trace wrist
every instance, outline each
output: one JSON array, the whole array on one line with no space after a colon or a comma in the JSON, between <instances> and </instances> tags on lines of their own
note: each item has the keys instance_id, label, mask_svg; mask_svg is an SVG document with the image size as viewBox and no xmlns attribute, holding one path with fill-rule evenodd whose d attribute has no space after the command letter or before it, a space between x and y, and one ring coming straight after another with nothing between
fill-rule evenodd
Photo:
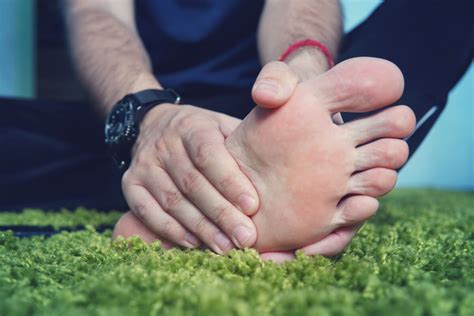
<instances>
[{"instance_id":1,"label":"wrist","mask_svg":"<svg viewBox=\"0 0 474 316\"><path fill-rule=\"evenodd\" d=\"M156 125L156 120L161 119L168 115L168 113L171 113L179 109L181 106L176 104L168 103L163 103L159 105L154 107L147 112L140 123L140 130Z\"/></svg>"},{"instance_id":2,"label":"wrist","mask_svg":"<svg viewBox=\"0 0 474 316\"><path fill-rule=\"evenodd\" d=\"M145 90L152 89L158 89L163 90L163 88L152 73L148 72L144 72L137 75L136 79L133 82L128 90L124 95L128 94L135 93Z\"/></svg>"},{"instance_id":3,"label":"wrist","mask_svg":"<svg viewBox=\"0 0 474 316\"><path fill-rule=\"evenodd\" d=\"M103 103L107 106L105 107L106 111L105 114L107 115L120 100L127 95L150 89L158 89L162 90L163 88L158 82L153 74L149 72L143 72L134 76L130 81L123 84L120 88L115 90L113 95L107 96L109 97L104 96Z\"/></svg>"},{"instance_id":4,"label":"wrist","mask_svg":"<svg viewBox=\"0 0 474 316\"><path fill-rule=\"evenodd\" d=\"M300 48L296 51L291 54L285 61L290 68L295 72L302 81L306 80L319 75L329 70L330 66L324 53L316 47L306 46Z\"/></svg>"},{"instance_id":5,"label":"wrist","mask_svg":"<svg viewBox=\"0 0 474 316\"><path fill-rule=\"evenodd\" d=\"M140 132L138 136L137 140L133 146L131 152L131 156L134 157L138 147L143 138L147 138L150 133L157 124L158 120L165 120L170 114L179 109L179 105L174 104L170 103L164 103L153 108L146 113L139 125Z\"/></svg>"}]
</instances>

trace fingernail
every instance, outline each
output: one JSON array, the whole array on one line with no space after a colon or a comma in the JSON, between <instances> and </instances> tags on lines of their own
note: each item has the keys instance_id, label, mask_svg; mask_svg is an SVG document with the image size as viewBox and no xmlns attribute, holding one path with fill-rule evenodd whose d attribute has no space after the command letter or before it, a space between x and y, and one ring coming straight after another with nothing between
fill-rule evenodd
<instances>
[{"instance_id":1,"label":"fingernail","mask_svg":"<svg viewBox=\"0 0 474 316\"><path fill-rule=\"evenodd\" d=\"M188 244L190 248L194 248L199 246L200 244L200 240L192 234L188 232L186 232L185 235L185 240L187 244Z\"/></svg>"},{"instance_id":2,"label":"fingernail","mask_svg":"<svg viewBox=\"0 0 474 316\"><path fill-rule=\"evenodd\" d=\"M241 248L245 248L246 245L248 245L248 241L251 237L252 235L250 230L246 226L240 225L234 229L233 234L234 240L238 247Z\"/></svg>"},{"instance_id":3,"label":"fingernail","mask_svg":"<svg viewBox=\"0 0 474 316\"><path fill-rule=\"evenodd\" d=\"M233 248L232 243L223 233L219 232L215 234L214 239L218 247L222 254L227 252L228 251Z\"/></svg>"},{"instance_id":4,"label":"fingernail","mask_svg":"<svg viewBox=\"0 0 474 316\"><path fill-rule=\"evenodd\" d=\"M239 206L242 212L250 212L254 210L256 206L256 200L251 196L247 194L241 194L238 198L237 203Z\"/></svg>"},{"instance_id":5,"label":"fingernail","mask_svg":"<svg viewBox=\"0 0 474 316\"><path fill-rule=\"evenodd\" d=\"M275 95L279 93L280 87L275 81L271 80L262 80L257 84L256 89L256 90L265 91L265 93L272 95Z\"/></svg>"}]
</instances>

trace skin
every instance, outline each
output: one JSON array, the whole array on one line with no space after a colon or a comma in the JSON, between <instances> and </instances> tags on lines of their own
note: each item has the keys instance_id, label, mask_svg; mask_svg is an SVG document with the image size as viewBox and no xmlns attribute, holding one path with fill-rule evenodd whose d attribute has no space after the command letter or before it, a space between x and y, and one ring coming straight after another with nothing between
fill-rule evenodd
<instances>
[{"instance_id":1,"label":"skin","mask_svg":"<svg viewBox=\"0 0 474 316\"><path fill-rule=\"evenodd\" d=\"M255 242L256 234L255 227L247 215L253 214L258 209L258 196L252 184L238 166L225 146L224 140L227 133L238 125L240 120L216 112L212 112L190 106L163 105L150 110L140 127L141 132L132 154L133 162L122 181L123 192L132 211L155 232L181 246L191 248L199 247L203 242L216 252L223 253L238 245L242 247L250 246ZM149 89L159 89L163 88L153 73L150 61L136 30L133 0L67 0L65 8L71 51L79 76L95 102L97 111L104 119L117 101L127 94ZM194 164L201 159L198 154L202 148L211 148L215 154L209 163L215 168L206 167L200 169ZM222 218L222 213L230 214L224 224L219 221L214 222L209 218ZM172 151L160 151L164 144ZM206 204L199 203L205 197ZM157 177L150 180L149 174ZM182 217L173 214L187 214ZM155 185L165 183L165 187ZM188 129L179 128L180 124Z\"/></svg>"},{"instance_id":2,"label":"skin","mask_svg":"<svg viewBox=\"0 0 474 316\"><path fill-rule=\"evenodd\" d=\"M122 180L123 192L132 212L150 229L162 239L183 247L194 248L205 244L217 253L225 253L236 246L241 248L252 246L257 238L256 227L248 216L255 214L259 207L259 197L253 184L241 169L225 145L225 139L241 121L219 113L190 106L161 105L149 111L140 127L141 131L132 153L132 164ZM95 102L97 111L103 118L124 95L148 89L158 89L163 88L153 73L149 57L136 30L133 0L65 0L65 12L72 55L80 78ZM294 41L304 38L318 38L325 42L335 54L339 42L341 25L338 1L320 1L302 0L295 2L276 0L266 0L258 33L258 45L263 65L272 60ZM255 93L258 103L263 106L274 106L283 104L292 92L291 88L280 94L274 94L274 88L285 90L287 80L299 76L298 80L307 79L325 70L327 66L324 59L317 50L303 49L288 60L288 65L294 68L293 77L282 73L277 81L267 80ZM274 73L266 68L261 73ZM209 156L201 153L213 152Z\"/></svg>"},{"instance_id":3,"label":"skin","mask_svg":"<svg viewBox=\"0 0 474 316\"><path fill-rule=\"evenodd\" d=\"M415 124L414 113L406 106L391 107L369 117L340 125L333 123L332 115L339 112L367 112L382 108L397 101L403 90L403 78L398 68L388 61L372 58L356 58L344 62L322 75L297 85L291 98L284 105L274 108L256 107L230 135L226 140L226 145L239 165L255 186L261 201L259 210L252 218L259 232L255 248L266 257L281 262L292 257L291 252L283 251L301 248L308 254L334 255L343 249L363 222L374 214L379 206L376 198L389 192L396 183L396 169L405 163L408 156L408 146L402 139L413 131ZM117 224L114 235L131 236L137 234L149 242L160 238L130 214L126 213ZM166 247L174 246L164 239Z\"/></svg>"}]
</instances>

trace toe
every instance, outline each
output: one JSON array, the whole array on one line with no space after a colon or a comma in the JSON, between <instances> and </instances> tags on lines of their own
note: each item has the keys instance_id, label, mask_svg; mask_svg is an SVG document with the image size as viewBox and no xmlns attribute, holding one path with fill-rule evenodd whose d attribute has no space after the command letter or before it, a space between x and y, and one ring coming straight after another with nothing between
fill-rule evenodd
<instances>
[{"instance_id":1,"label":"toe","mask_svg":"<svg viewBox=\"0 0 474 316\"><path fill-rule=\"evenodd\" d=\"M405 163L408 157L409 151L407 143L403 140L390 138L385 138L371 142L356 149L355 171L361 171L373 168L379 167L391 169L398 169Z\"/></svg>"},{"instance_id":2,"label":"toe","mask_svg":"<svg viewBox=\"0 0 474 316\"><path fill-rule=\"evenodd\" d=\"M295 72L285 63L277 61L273 61L265 65L258 76L252 90L252 96L257 105L266 108L275 108L280 106L287 102L292 95L296 87L299 80Z\"/></svg>"},{"instance_id":3,"label":"toe","mask_svg":"<svg viewBox=\"0 0 474 316\"><path fill-rule=\"evenodd\" d=\"M396 183L397 177L397 172L391 169L381 168L374 168L368 170L357 173L352 176L349 181L349 194L356 194L365 195L373 197L378 197L382 196L386 194L392 190Z\"/></svg>"},{"instance_id":4,"label":"toe","mask_svg":"<svg viewBox=\"0 0 474 316\"><path fill-rule=\"evenodd\" d=\"M360 57L341 62L329 71L311 80L306 81L305 84L313 87L314 95L326 105L332 113L341 112L368 112L395 103L401 96L403 91L404 83L403 75L396 65L384 59L365 57Z\"/></svg>"},{"instance_id":5,"label":"toe","mask_svg":"<svg viewBox=\"0 0 474 316\"><path fill-rule=\"evenodd\" d=\"M369 196L359 195L353 195L355 196L350 196L342 200L339 204L337 208L337 225L345 226L354 224L359 223L366 220L374 215L378 209L379 205L378 200L374 198Z\"/></svg>"},{"instance_id":6,"label":"toe","mask_svg":"<svg viewBox=\"0 0 474 316\"><path fill-rule=\"evenodd\" d=\"M305 254L310 256L318 254L324 256L331 257L340 254L349 243L356 234L362 225L363 224L354 224L356 225L340 227L319 241L315 243L305 247L301 249Z\"/></svg>"},{"instance_id":7,"label":"toe","mask_svg":"<svg viewBox=\"0 0 474 316\"><path fill-rule=\"evenodd\" d=\"M385 138L404 138L410 135L414 130L416 122L415 116L412 110L407 106L395 106L386 109L376 114L344 124L342 128L346 130L354 141L355 146L360 145L376 139Z\"/></svg>"},{"instance_id":8,"label":"toe","mask_svg":"<svg viewBox=\"0 0 474 316\"><path fill-rule=\"evenodd\" d=\"M265 261L272 261L279 264L291 261L295 258L294 253L290 251L285 251L287 252L269 252L260 254L261 259Z\"/></svg>"}]
</instances>

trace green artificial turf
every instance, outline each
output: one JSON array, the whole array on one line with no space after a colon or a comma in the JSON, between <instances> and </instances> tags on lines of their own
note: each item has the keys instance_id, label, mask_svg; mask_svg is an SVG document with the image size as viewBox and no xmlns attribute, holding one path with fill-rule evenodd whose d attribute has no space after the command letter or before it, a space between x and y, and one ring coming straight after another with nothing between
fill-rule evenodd
<instances>
[{"instance_id":1,"label":"green artificial turf","mask_svg":"<svg viewBox=\"0 0 474 316\"><path fill-rule=\"evenodd\" d=\"M70 211L65 209L58 212L46 212L36 209L25 209L22 213L10 212L0 212L0 225L17 225L52 226L57 229L63 227L70 227L90 225L94 227L98 227L102 225L110 225L116 222L120 217L122 213L117 211L103 212L98 212L95 210L89 210L82 208L77 208L76 210Z\"/></svg>"},{"instance_id":2,"label":"green artificial turf","mask_svg":"<svg viewBox=\"0 0 474 316\"><path fill-rule=\"evenodd\" d=\"M46 239L39 237L19 239L8 233L0 233L0 315L204 315L473 315L474 307L473 235L474 231L474 194L424 190L397 191L383 200L381 209L376 217L367 223L344 254L334 259L299 255L296 261L283 265L261 261L253 250L235 251L225 257L201 251L162 250L158 244L147 246L137 239L110 241L110 232L99 234L91 227L85 231L61 234ZM102 215L81 210L76 223L72 214L63 211L64 223L55 215L31 212L16 216L0 214L0 225L42 223L62 226L82 224L89 215L94 224L107 224L106 219L115 220L117 214Z\"/></svg>"}]
</instances>

